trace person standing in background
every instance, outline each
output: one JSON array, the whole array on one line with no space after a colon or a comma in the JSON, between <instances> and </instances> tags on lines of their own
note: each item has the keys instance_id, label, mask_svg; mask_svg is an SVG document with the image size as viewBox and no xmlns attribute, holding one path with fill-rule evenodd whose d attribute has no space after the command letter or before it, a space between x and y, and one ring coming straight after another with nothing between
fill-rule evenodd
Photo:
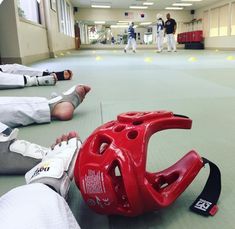
<instances>
[{"instance_id":1,"label":"person standing in background","mask_svg":"<svg viewBox=\"0 0 235 229\"><path fill-rule=\"evenodd\" d=\"M135 35L134 26L134 22L131 22L129 27L128 30L128 42L124 50L125 54L127 50L128 50L131 46L134 53L136 52L136 44Z\"/></svg>"},{"instance_id":2,"label":"person standing in background","mask_svg":"<svg viewBox=\"0 0 235 229\"><path fill-rule=\"evenodd\" d=\"M171 18L170 14L169 13L165 16L167 17L167 21L165 23L165 33L167 37L168 51L168 52L172 51L176 52L177 50L176 51L176 46L175 35L177 27L177 24L175 20Z\"/></svg>"},{"instance_id":3,"label":"person standing in background","mask_svg":"<svg viewBox=\"0 0 235 229\"><path fill-rule=\"evenodd\" d=\"M158 48L157 52L161 52L163 51L163 47L164 31L164 22L162 18L162 15L161 14L157 14L156 18L157 16L157 48Z\"/></svg>"}]
</instances>

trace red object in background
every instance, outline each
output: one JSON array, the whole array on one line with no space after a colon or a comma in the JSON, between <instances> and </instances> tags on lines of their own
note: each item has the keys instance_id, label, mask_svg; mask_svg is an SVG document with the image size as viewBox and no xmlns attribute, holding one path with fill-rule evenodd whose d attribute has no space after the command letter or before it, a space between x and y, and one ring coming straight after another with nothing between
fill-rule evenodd
<instances>
[{"instance_id":1,"label":"red object in background","mask_svg":"<svg viewBox=\"0 0 235 229\"><path fill-rule=\"evenodd\" d=\"M188 43L192 42L193 38L193 32L192 31L190 32L186 32L186 38L185 42Z\"/></svg>"},{"instance_id":2,"label":"red object in background","mask_svg":"<svg viewBox=\"0 0 235 229\"><path fill-rule=\"evenodd\" d=\"M177 36L177 41L180 45L182 42L182 33L179 33Z\"/></svg>"},{"instance_id":3,"label":"red object in background","mask_svg":"<svg viewBox=\"0 0 235 229\"><path fill-rule=\"evenodd\" d=\"M192 42L202 42L203 40L203 31L199 30L197 31L193 31Z\"/></svg>"},{"instance_id":4,"label":"red object in background","mask_svg":"<svg viewBox=\"0 0 235 229\"><path fill-rule=\"evenodd\" d=\"M147 148L150 137L155 133L167 129L190 129L192 124L192 120L185 116L175 115L171 112L165 111L157 111L155 112L134 112L124 113L118 116L117 120L109 122L97 128L88 138L84 143L80 151L75 167L75 181L85 201L89 207L98 213L111 215L116 214L127 216L136 216L146 212L157 210L168 206L174 202L193 180L203 166L203 162L201 158L195 151L191 151L175 164L168 168L160 172L152 173L146 171Z\"/></svg>"}]
</instances>

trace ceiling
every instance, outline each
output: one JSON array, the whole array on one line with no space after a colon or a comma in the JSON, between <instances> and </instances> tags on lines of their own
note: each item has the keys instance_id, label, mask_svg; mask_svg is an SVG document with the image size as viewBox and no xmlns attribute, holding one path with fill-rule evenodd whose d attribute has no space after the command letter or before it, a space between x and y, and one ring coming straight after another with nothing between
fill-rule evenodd
<instances>
[{"instance_id":1,"label":"ceiling","mask_svg":"<svg viewBox=\"0 0 235 229\"><path fill-rule=\"evenodd\" d=\"M71 0L72 4L77 7L84 8L89 8L91 7L91 3L96 4L110 4L112 8L115 8L128 9L130 5L134 5L141 6L143 5L143 2L154 2L154 6L149 6L148 10L149 9L157 10L155 9L162 10L166 8L164 7L170 7L174 3L181 3L181 0ZM188 7L184 7L185 10L189 10L196 9L210 5L214 3L219 2L218 0L203 0L200 2L193 2L193 5Z\"/></svg>"}]
</instances>

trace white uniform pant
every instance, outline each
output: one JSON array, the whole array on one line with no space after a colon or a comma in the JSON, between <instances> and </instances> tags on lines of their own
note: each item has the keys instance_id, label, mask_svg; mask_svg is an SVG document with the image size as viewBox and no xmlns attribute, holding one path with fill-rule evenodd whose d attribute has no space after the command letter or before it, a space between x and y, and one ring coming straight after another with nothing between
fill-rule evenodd
<instances>
[{"instance_id":1,"label":"white uniform pant","mask_svg":"<svg viewBox=\"0 0 235 229\"><path fill-rule=\"evenodd\" d=\"M166 34L167 37L168 51L172 51L170 50L176 51L176 43L174 34Z\"/></svg>"},{"instance_id":2,"label":"white uniform pant","mask_svg":"<svg viewBox=\"0 0 235 229\"><path fill-rule=\"evenodd\" d=\"M136 45L136 40L133 38L129 38L128 41L127 46L126 44L125 50L127 50L131 48L131 46L134 52L136 49L137 43Z\"/></svg>"},{"instance_id":3,"label":"white uniform pant","mask_svg":"<svg viewBox=\"0 0 235 229\"><path fill-rule=\"evenodd\" d=\"M46 123L51 121L51 117L49 104L47 99L42 97L0 97L0 122L1 122L7 125L12 128L22 125L24 126L29 125L35 123Z\"/></svg>"},{"instance_id":4,"label":"white uniform pant","mask_svg":"<svg viewBox=\"0 0 235 229\"><path fill-rule=\"evenodd\" d=\"M24 76L19 74L5 73L4 73L0 71L0 89L4 89L17 88L21 88L25 87L24 78Z\"/></svg>"},{"instance_id":5,"label":"white uniform pant","mask_svg":"<svg viewBox=\"0 0 235 229\"><path fill-rule=\"evenodd\" d=\"M9 127L3 123L0 122L0 133L1 133Z\"/></svg>"},{"instance_id":6,"label":"white uniform pant","mask_svg":"<svg viewBox=\"0 0 235 229\"><path fill-rule=\"evenodd\" d=\"M164 32L165 31L162 30L158 31L157 36L157 45L158 51L162 51L163 49L164 34Z\"/></svg>"},{"instance_id":7,"label":"white uniform pant","mask_svg":"<svg viewBox=\"0 0 235 229\"><path fill-rule=\"evenodd\" d=\"M6 64L4 65L0 65L0 67L4 73L18 74L22 75L35 76L42 76L43 74L43 70L41 70L33 68L18 64Z\"/></svg>"},{"instance_id":8,"label":"white uniform pant","mask_svg":"<svg viewBox=\"0 0 235 229\"><path fill-rule=\"evenodd\" d=\"M65 200L61 196L51 189L45 185L38 183L33 184L25 185L11 190L0 198L0 228L3 229L70 229L80 229L80 228L69 207Z\"/></svg>"}]
</instances>

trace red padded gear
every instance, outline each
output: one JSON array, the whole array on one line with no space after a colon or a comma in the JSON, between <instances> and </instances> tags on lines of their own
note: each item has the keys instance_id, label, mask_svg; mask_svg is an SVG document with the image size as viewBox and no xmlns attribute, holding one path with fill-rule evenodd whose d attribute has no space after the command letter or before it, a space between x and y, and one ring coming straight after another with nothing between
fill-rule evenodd
<instances>
[{"instance_id":1,"label":"red padded gear","mask_svg":"<svg viewBox=\"0 0 235 229\"><path fill-rule=\"evenodd\" d=\"M192 120L185 116L175 115L171 112L165 111L157 111L153 112L131 112L118 115L117 120L106 123L95 130L84 143L80 151L75 167L75 181L80 190L86 204L98 213L111 215L116 214L127 216L136 216L146 212L157 210L168 206L174 202L193 180L203 166L203 162L201 158L195 151L191 151L175 164L161 172L151 173L146 171L147 148L150 137L156 132L167 129L190 129L192 124Z\"/></svg>"}]
</instances>

